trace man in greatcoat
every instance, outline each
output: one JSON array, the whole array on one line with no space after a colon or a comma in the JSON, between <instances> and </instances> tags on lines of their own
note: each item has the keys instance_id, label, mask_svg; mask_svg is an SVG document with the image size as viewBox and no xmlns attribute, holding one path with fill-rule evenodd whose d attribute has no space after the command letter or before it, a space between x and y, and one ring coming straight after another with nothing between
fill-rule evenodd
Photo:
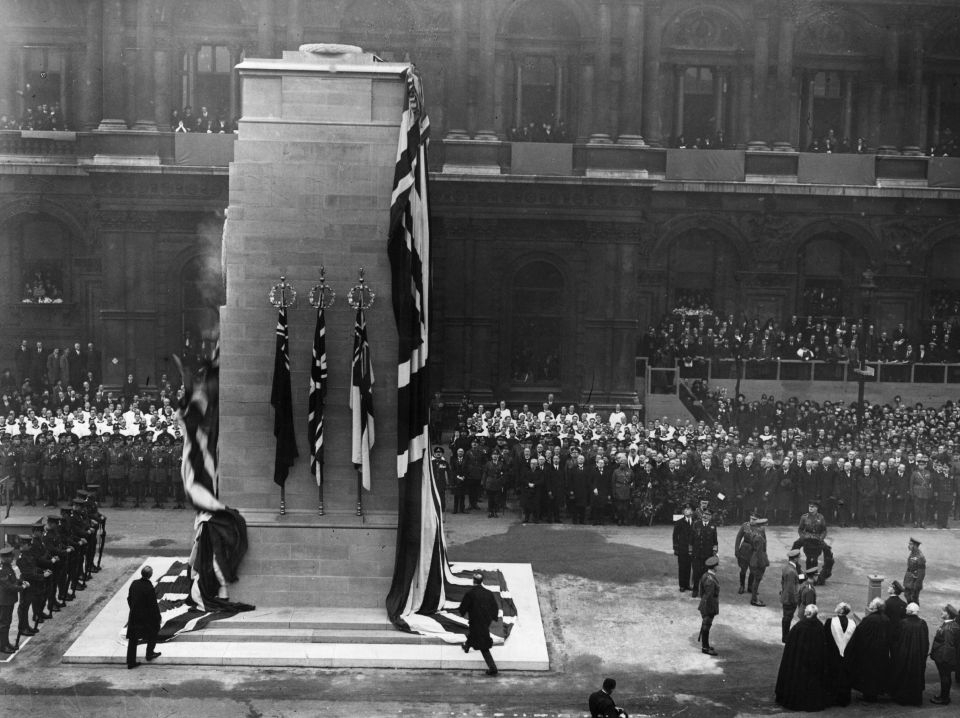
<instances>
[{"instance_id":1,"label":"man in greatcoat","mask_svg":"<svg viewBox=\"0 0 960 718\"><path fill-rule=\"evenodd\" d=\"M689 504L683 506L682 515L674 524L673 531L673 548L674 554L677 558L679 591L683 592L691 590L691 582L692 566L689 548L692 542L693 521L692 508Z\"/></svg>"},{"instance_id":2,"label":"man in greatcoat","mask_svg":"<svg viewBox=\"0 0 960 718\"><path fill-rule=\"evenodd\" d=\"M906 613L899 626L891 651L891 663L890 682L887 691L895 702L901 705L922 705L922 699L925 686L925 671L930 644L928 625L919 615L919 606L915 603L911 603L906 606Z\"/></svg>"},{"instance_id":3,"label":"man in greatcoat","mask_svg":"<svg viewBox=\"0 0 960 718\"><path fill-rule=\"evenodd\" d=\"M940 681L940 694L930 699L932 704L945 705L950 703L951 673L960 667L960 625L958 625L958 610L950 604L946 604L941 614L942 624L938 629L933 640L930 655L938 670Z\"/></svg>"},{"instance_id":4,"label":"man in greatcoat","mask_svg":"<svg viewBox=\"0 0 960 718\"><path fill-rule=\"evenodd\" d=\"M154 650L161 623L161 615L154 586L151 580L154 570L149 566L144 566L141 570L141 578L134 580L130 586L127 599L129 610L127 629L127 668L132 669L141 665L136 659L137 644L142 640L146 643L146 661L152 661L162 654Z\"/></svg>"},{"instance_id":5,"label":"man in greatcoat","mask_svg":"<svg viewBox=\"0 0 960 718\"><path fill-rule=\"evenodd\" d=\"M700 580L706 570L706 562L709 558L718 555L718 541L716 528L712 523L712 511L707 508L702 510L700 520L693 525L689 550L693 567L693 597L698 597Z\"/></svg>"},{"instance_id":6,"label":"man in greatcoat","mask_svg":"<svg viewBox=\"0 0 960 718\"><path fill-rule=\"evenodd\" d=\"M718 655L717 651L710 645L709 636L715 616L719 614L719 604L720 584L715 572L719 561L716 555L712 555L704 561L705 571L698 582L698 592L700 596L699 610L702 620L701 628L699 636L702 653L713 656Z\"/></svg>"},{"instance_id":7,"label":"man in greatcoat","mask_svg":"<svg viewBox=\"0 0 960 718\"><path fill-rule=\"evenodd\" d=\"M919 596L922 590L925 576L926 562L924 554L920 550L921 542L911 536L908 543L909 554L907 567L902 584L904 591L904 597L908 603L912 602L919 603Z\"/></svg>"},{"instance_id":8,"label":"man in greatcoat","mask_svg":"<svg viewBox=\"0 0 960 718\"><path fill-rule=\"evenodd\" d=\"M478 572L473 575L473 586L465 595L458 609L459 613L468 618L468 636L462 647L466 654L472 648L480 651L488 668L487 675L497 675L498 669L490 652L493 642L489 632L489 625L498 618L499 608L496 599L493 594L483 586L483 574Z\"/></svg>"},{"instance_id":9,"label":"man in greatcoat","mask_svg":"<svg viewBox=\"0 0 960 718\"><path fill-rule=\"evenodd\" d=\"M802 574L797 563L800 555L800 549L793 549L788 552L788 560L782 569L781 576L781 584L780 601L782 609L782 618L781 622L782 632L782 642L786 643L790 629L799 601L799 586Z\"/></svg>"}]
</instances>

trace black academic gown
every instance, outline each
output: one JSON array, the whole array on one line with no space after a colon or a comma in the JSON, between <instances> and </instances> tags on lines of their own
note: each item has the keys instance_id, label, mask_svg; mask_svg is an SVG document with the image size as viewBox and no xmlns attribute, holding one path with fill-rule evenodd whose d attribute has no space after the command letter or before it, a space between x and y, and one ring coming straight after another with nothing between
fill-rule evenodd
<instances>
[{"instance_id":1,"label":"black academic gown","mask_svg":"<svg viewBox=\"0 0 960 718\"><path fill-rule=\"evenodd\" d=\"M850 661L853 687L861 692L866 698L874 698L887 690L886 682L889 676L890 658L890 621L884 614L876 612L867 615L859 624L847 647L846 655Z\"/></svg>"},{"instance_id":2,"label":"black academic gown","mask_svg":"<svg viewBox=\"0 0 960 718\"><path fill-rule=\"evenodd\" d=\"M888 691L892 699L900 705L923 705L923 694L925 686L925 674L927 658L930 648L928 627L925 621L917 616L907 616L901 622L899 628L899 639L892 651L890 676Z\"/></svg>"},{"instance_id":3,"label":"black academic gown","mask_svg":"<svg viewBox=\"0 0 960 718\"><path fill-rule=\"evenodd\" d=\"M821 711L830 703L825 683L825 673L827 650L826 636L822 625L816 617L801 619L789 632L783 653L777 679L775 697L778 704L790 710L799 711Z\"/></svg>"},{"instance_id":4,"label":"black academic gown","mask_svg":"<svg viewBox=\"0 0 960 718\"><path fill-rule=\"evenodd\" d=\"M834 623L838 624L838 631L844 627L842 619L838 616L831 616L825 623L824 628L827 645L827 664L826 683L832 698L832 703L841 706L849 705L851 698L851 683L849 653L847 649L849 645L849 641L842 656L840 646L833 634ZM850 641L855 630L855 625L849 615L846 619L847 624L845 629L851 630Z\"/></svg>"}]
</instances>

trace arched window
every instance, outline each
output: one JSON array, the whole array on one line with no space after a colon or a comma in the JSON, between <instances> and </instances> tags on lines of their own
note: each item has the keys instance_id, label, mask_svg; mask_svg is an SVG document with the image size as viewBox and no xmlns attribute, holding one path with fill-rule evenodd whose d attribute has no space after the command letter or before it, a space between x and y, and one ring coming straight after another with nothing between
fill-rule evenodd
<instances>
[{"instance_id":1,"label":"arched window","mask_svg":"<svg viewBox=\"0 0 960 718\"><path fill-rule=\"evenodd\" d=\"M927 318L941 322L955 319L960 316L960 235L939 241L931 250L927 259L926 274L929 279L929 289Z\"/></svg>"},{"instance_id":2,"label":"arched window","mask_svg":"<svg viewBox=\"0 0 960 718\"><path fill-rule=\"evenodd\" d=\"M860 277L867 265L865 254L845 234L817 234L798 251L798 314L819 318L856 315Z\"/></svg>"},{"instance_id":3,"label":"arched window","mask_svg":"<svg viewBox=\"0 0 960 718\"><path fill-rule=\"evenodd\" d=\"M669 300L672 309L708 310L724 315L735 312L737 308L737 298L732 288L731 278L739 265L738 253L730 241L717 231L708 229L698 229L686 232L670 245L668 252Z\"/></svg>"},{"instance_id":4,"label":"arched window","mask_svg":"<svg viewBox=\"0 0 960 718\"><path fill-rule=\"evenodd\" d=\"M524 266L515 274L512 301L513 327L511 349L511 377L514 384L537 384L556 385L560 383L562 363L562 349L564 345L564 279L554 265L542 261L535 261Z\"/></svg>"},{"instance_id":5,"label":"arched window","mask_svg":"<svg viewBox=\"0 0 960 718\"><path fill-rule=\"evenodd\" d=\"M39 304L63 303L67 289L69 261L69 243L66 230L59 222L39 217L26 220L20 226L20 257L21 277L19 297L20 302Z\"/></svg>"}]
</instances>

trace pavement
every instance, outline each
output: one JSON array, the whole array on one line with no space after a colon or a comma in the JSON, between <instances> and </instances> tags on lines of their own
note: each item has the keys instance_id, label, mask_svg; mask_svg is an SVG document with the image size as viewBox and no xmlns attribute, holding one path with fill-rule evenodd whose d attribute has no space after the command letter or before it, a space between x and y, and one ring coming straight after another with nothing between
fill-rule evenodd
<instances>
[{"instance_id":1,"label":"pavement","mask_svg":"<svg viewBox=\"0 0 960 718\"><path fill-rule=\"evenodd\" d=\"M601 527L541 524L521 525L514 510L499 519L487 519L484 510L445 518L449 554L453 561L499 561L532 564L550 657L550 672L503 672L494 678L469 670L250 668L163 665L163 657L132 672L120 666L63 664L62 655L147 556L183 556L190 552L193 517L190 511L108 509L108 539L101 573L8 662L0 662L0 716L191 716L245 718L300 716L464 716L507 718L587 715L586 698L609 674L619 681L613 698L632 715L742 716L780 714L772 695L782 649L779 639L779 563L796 532L793 527L767 528L772 565L760 591L769 606L757 609L736 593L737 569L731 550L737 527L720 528L721 610L710 638L721 655L712 659L699 652L697 601L677 591L670 527ZM818 590L818 604L828 614L841 598L861 612L867 600L868 575L902 578L911 533L921 539L929 567L920 611L933 630L939 625L939 609L946 601L960 602L959 530L831 529L837 563L832 580ZM956 716L956 706L906 709L887 702L869 705L855 698L851 706L824 714L897 716L918 711L930 716ZM935 666L927 664L928 697L937 687ZM40 513L14 506L10 519ZM954 699L960 702L960 687L954 686Z\"/></svg>"}]
</instances>

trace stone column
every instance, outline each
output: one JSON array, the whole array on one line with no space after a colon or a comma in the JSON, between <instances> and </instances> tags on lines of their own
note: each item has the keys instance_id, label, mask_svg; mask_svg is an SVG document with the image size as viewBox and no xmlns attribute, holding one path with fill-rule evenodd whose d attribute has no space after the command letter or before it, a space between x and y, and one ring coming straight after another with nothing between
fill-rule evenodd
<instances>
[{"instance_id":1,"label":"stone column","mask_svg":"<svg viewBox=\"0 0 960 718\"><path fill-rule=\"evenodd\" d=\"M555 87L554 110L554 125L556 125L560 119L563 119L564 99L565 101L564 84L566 81L566 76L564 72L564 68L567 58L564 56L557 60L555 68Z\"/></svg>"},{"instance_id":2,"label":"stone column","mask_svg":"<svg viewBox=\"0 0 960 718\"><path fill-rule=\"evenodd\" d=\"M899 46L900 34L898 28L890 27L887 32L887 36L884 46L884 56L883 89L884 93L882 113L879 118L880 122L879 138L877 148L879 152L896 154L900 145L899 100Z\"/></svg>"},{"instance_id":3,"label":"stone column","mask_svg":"<svg viewBox=\"0 0 960 718\"><path fill-rule=\"evenodd\" d=\"M237 129L236 124L239 119L240 113L239 106L238 77L235 69L236 65L240 63L242 54L242 47L238 46L230 46L229 50L230 54L231 70L229 94L229 105L230 119L235 132Z\"/></svg>"},{"instance_id":4,"label":"stone column","mask_svg":"<svg viewBox=\"0 0 960 718\"><path fill-rule=\"evenodd\" d=\"M910 44L909 67L910 95L909 113L905 120L905 135L903 153L909 155L924 155L923 148L927 146L924 116L925 112L923 71L924 59L923 28L918 22L910 28Z\"/></svg>"},{"instance_id":5,"label":"stone column","mask_svg":"<svg viewBox=\"0 0 960 718\"><path fill-rule=\"evenodd\" d=\"M467 44L465 0L453 0L451 4L451 51L446 90L447 106L447 122L448 126L447 137L453 139L467 139L467 82L468 78L467 61Z\"/></svg>"},{"instance_id":6,"label":"stone column","mask_svg":"<svg viewBox=\"0 0 960 718\"><path fill-rule=\"evenodd\" d=\"M85 131L95 129L100 122L102 82L101 61L103 29L102 0L88 0L85 4L85 44L79 90L78 128ZM5 58L0 60L1 64Z\"/></svg>"},{"instance_id":7,"label":"stone column","mask_svg":"<svg viewBox=\"0 0 960 718\"><path fill-rule=\"evenodd\" d=\"M585 142L592 139L591 130L593 121L595 117L594 109L595 99L594 101L595 75L594 66L591 60L584 60L581 66L580 83L580 119L578 137L578 142Z\"/></svg>"},{"instance_id":8,"label":"stone column","mask_svg":"<svg viewBox=\"0 0 960 718\"><path fill-rule=\"evenodd\" d=\"M592 132L589 139L590 143L597 144L607 144L611 142L610 131L610 82L612 29L611 8L609 2L601 1L597 7L598 17L598 34L596 50L594 75L595 85Z\"/></svg>"},{"instance_id":9,"label":"stone column","mask_svg":"<svg viewBox=\"0 0 960 718\"><path fill-rule=\"evenodd\" d=\"M805 97L804 114L804 131L802 132L801 139L800 151L806 150L812 142L815 135L814 130L814 126L816 119L814 107L815 93L815 81L816 73L812 71L804 73L803 86L803 92Z\"/></svg>"},{"instance_id":10,"label":"stone column","mask_svg":"<svg viewBox=\"0 0 960 718\"><path fill-rule=\"evenodd\" d=\"M302 0L288 0L288 8L286 30L286 50L296 50L303 42L302 11Z\"/></svg>"},{"instance_id":11,"label":"stone column","mask_svg":"<svg viewBox=\"0 0 960 718\"><path fill-rule=\"evenodd\" d=\"M136 120L132 129L140 131L157 131L155 100L154 13L154 0L138 0L137 9L137 87Z\"/></svg>"},{"instance_id":12,"label":"stone column","mask_svg":"<svg viewBox=\"0 0 960 718\"><path fill-rule=\"evenodd\" d=\"M933 135L930 139L930 145L937 147L940 142L941 109L942 97L942 85L943 81L940 75L934 76L932 90L933 94L932 109L933 113L932 122L931 121Z\"/></svg>"},{"instance_id":13,"label":"stone column","mask_svg":"<svg viewBox=\"0 0 960 718\"><path fill-rule=\"evenodd\" d=\"M477 90L478 94L476 102L478 123L476 140L494 141L498 139L496 132L494 115L495 101L495 79L496 75L495 56L496 29L495 16L495 0L481 0L481 16L480 75Z\"/></svg>"},{"instance_id":14,"label":"stone column","mask_svg":"<svg viewBox=\"0 0 960 718\"><path fill-rule=\"evenodd\" d=\"M673 135L674 143L678 142L680 137L684 135L684 114L685 92L685 72L686 68L683 66L674 66L674 102Z\"/></svg>"},{"instance_id":15,"label":"stone column","mask_svg":"<svg viewBox=\"0 0 960 718\"><path fill-rule=\"evenodd\" d=\"M14 70L16 66L16 60L13 40L10 36L10 30L0 26L0 115L6 115L13 118L17 118L18 110L15 102L16 78Z\"/></svg>"},{"instance_id":16,"label":"stone column","mask_svg":"<svg viewBox=\"0 0 960 718\"><path fill-rule=\"evenodd\" d=\"M648 144L657 147L662 145L662 105L661 76L661 43L663 30L661 18L661 0L647 0L644 16L644 33L643 96L642 107L643 119L642 132Z\"/></svg>"},{"instance_id":17,"label":"stone column","mask_svg":"<svg viewBox=\"0 0 960 718\"><path fill-rule=\"evenodd\" d=\"M854 81L855 75L851 72L845 72L843 75L843 95L842 118L842 137L846 139L855 146L855 138L853 137L854 91Z\"/></svg>"},{"instance_id":18,"label":"stone column","mask_svg":"<svg viewBox=\"0 0 960 718\"><path fill-rule=\"evenodd\" d=\"M770 132L770 114L767 104L767 88L769 68L769 23L768 10L756 2L754 9L755 24L754 33L754 47L752 89L752 136L748 143L762 146L766 145Z\"/></svg>"},{"instance_id":19,"label":"stone column","mask_svg":"<svg viewBox=\"0 0 960 718\"><path fill-rule=\"evenodd\" d=\"M879 147L881 135L883 104L883 85L882 81L875 81L868 83L869 95L868 105L869 109L869 115L867 135L866 139L870 147L875 149Z\"/></svg>"},{"instance_id":20,"label":"stone column","mask_svg":"<svg viewBox=\"0 0 960 718\"><path fill-rule=\"evenodd\" d=\"M753 82L752 71L748 68L741 68L739 74L738 100L739 104L739 125L737 133L737 148L745 148L752 137L752 130L753 108L752 104L753 94Z\"/></svg>"},{"instance_id":21,"label":"stone column","mask_svg":"<svg viewBox=\"0 0 960 718\"><path fill-rule=\"evenodd\" d=\"M773 123L774 135L777 139L777 144L786 143L794 145L798 142L791 129L791 119L796 116L793 91L794 47L796 28L796 20L791 13L787 12L781 19L779 31L779 41L777 65L777 77L775 115Z\"/></svg>"},{"instance_id":22,"label":"stone column","mask_svg":"<svg viewBox=\"0 0 960 718\"><path fill-rule=\"evenodd\" d=\"M171 131L170 122L170 117L172 106L172 73L173 69L172 58L174 51L170 24L168 22L157 28L158 39L155 54L155 120L160 131Z\"/></svg>"},{"instance_id":23,"label":"stone column","mask_svg":"<svg viewBox=\"0 0 960 718\"><path fill-rule=\"evenodd\" d=\"M259 6L258 23L258 56L266 58L271 58L275 56L276 32L274 12L275 12L273 0L260 0Z\"/></svg>"},{"instance_id":24,"label":"stone column","mask_svg":"<svg viewBox=\"0 0 960 718\"><path fill-rule=\"evenodd\" d=\"M185 48L187 69L187 103L195 113L198 111L196 100L196 82L198 66L198 47L195 45L190 45Z\"/></svg>"},{"instance_id":25,"label":"stone column","mask_svg":"<svg viewBox=\"0 0 960 718\"><path fill-rule=\"evenodd\" d=\"M107 81L102 83L103 100L102 117L97 130L112 131L128 129L125 119L125 109L124 84L121 80L124 71L122 61L123 37L122 0L104 0L103 13L102 72Z\"/></svg>"},{"instance_id":26,"label":"stone column","mask_svg":"<svg viewBox=\"0 0 960 718\"><path fill-rule=\"evenodd\" d=\"M726 69L719 67L713 68L713 94L714 132L716 133L723 130L724 107L725 103L724 93Z\"/></svg>"},{"instance_id":27,"label":"stone column","mask_svg":"<svg viewBox=\"0 0 960 718\"><path fill-rule=\"evenodd\" d=\"M522 58L515 56L513 58L514 92L513 103L513 124L518 130L522 130L524 124L522 114L522 103L523 99L522 86L523 73L522 72Z\"/></svg>"},{"instance_id":28,"label":"stone column","mask_svg":"<svg viewBox=\"0 0 960 718\"><path fill-rule=\"evenodd\" d=\"M643 144L643 138L641 133L642 123L643 96L644 14L644 0L627 3L625 34L622 53L623 75L621 98L620 123L618 143L627 144Z\"/></svg>"}]
</instances>

